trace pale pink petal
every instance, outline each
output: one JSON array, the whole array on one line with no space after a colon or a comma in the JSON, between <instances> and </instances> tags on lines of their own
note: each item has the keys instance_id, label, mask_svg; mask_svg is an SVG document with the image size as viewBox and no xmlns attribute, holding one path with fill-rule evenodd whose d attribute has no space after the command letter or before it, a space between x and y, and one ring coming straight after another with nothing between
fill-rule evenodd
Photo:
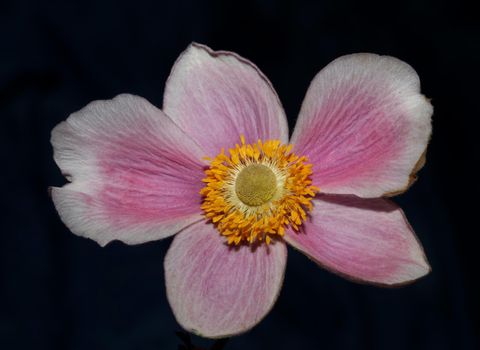
<instances>
[{"instance_id":1,"label":"pale pink petal","mask_svg":"<svg viewBox=\"0 0 480 350\"><path fill-rule=\"evenodd\" d=\"M239 142L241 134L245 135L247 142L255 142L259 139L279 139L283 142L288 142L288 127L285 115L279 100L270 82L253 63L231 52L220 51L216 52L205 46L194 43L189 46L176 62L168 79L165 89L163 110L211 156L218 154L222 148L228 149Z\"/></svg>"},{"instance_id":2,"label":"pale pink petal","mask_svg":"<svg viewBox=\"0 0 480 350\"><path fill-rule=\"evenodd\" d=\"M286 244L279 240L268 246L264 244L253 249L249 246L230 247L225 242L225 237L221 236L211 223L199 222L187 228L175 237L165 259L165 279L168 299L178 322L188 331L210 338L224 337L244 332L256 325L269 311L276 300L282 285L287 255Z\"/></svg>"},{"instance_id":3,"label":"pale pink petal","mask_svg":"<svg viewBox=\"0 0 480 350\"><path fill-rule=\"evenodd\" d=\"M90 238L103 245L115 239L134 244L164 238L177 232L182 228L201 218L199 191L202 187L203 167L201 150L161 111L142 98L130 95L121 95L112 100L92 102L53 129L51 141L54 149L54 157L62 172L71 182L61 188L52 188L51 194L56 207L63 221L73 233Z\"/></svg>"},{"instance_id":4,"label":"pale pink petal","mask_svg":"<svg viewBox=\"0 0 480 350\"><path fill-rule=\"evenodd\" d=\"M431 117L433 109L430 103L420 92L420 82L418 76L412 67L396 58L371 54L354 54L338 58L318 73L312 82L305 97L292 138L296 152L306 155L313 164L313 182L325 193L352 194L362 197L375 197L397 193L406 189L413 180L415 171L419 170L419 160L427 145L431 132Z\"/></svg>"},{"instance_id":5,"label":"pale pink petal","mask_svg":"<svg viewBox=\"0 0 480 350\"><path fill-rule=\"evenodd\" d=\"M430 269L422 248L413 231L400 208L393 203L385 199L363 199L352 196L329 196L323 195L314 201L314 208L308 221L304 223L304 232L297 233L292 231L286 233L285 240L327 269L345 276L351 279L384 285L397 285L418 279L428 273Z\"/></svg>"}]
</instances>

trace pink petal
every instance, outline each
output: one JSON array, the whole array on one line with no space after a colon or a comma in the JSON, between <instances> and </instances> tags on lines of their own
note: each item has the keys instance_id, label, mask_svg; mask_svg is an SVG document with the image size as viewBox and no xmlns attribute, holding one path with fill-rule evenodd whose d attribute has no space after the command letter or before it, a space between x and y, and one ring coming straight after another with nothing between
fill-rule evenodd
<instances>
[{"instance_id":1,"label":"pink petal","mask_svg":"<svg viewBox=\"0 0 480 350\"><path fill-rule=\"evenodd\" d=\"M371 54L354 54L338 58L322 70L311 83L301 109L297 124L292 137L296 152L306 155L314 165L314 182L324 193L353 194L363 197L376 197L401 192L406 189L413 179L413 173L420 169L416 165L426 148L431 132L431 117L433 109L430 103L420 92L420 81L412 67L396 58Z\"/></svg>"},{"instance_id":2,"label":"pink petal","mask_svg":"<svg viewBox=\"0 0 480 350\"><path fill-rule=\"evenodd\" d=\"M178 322L188 331L210 338L224 337L244 332L256 325L269 311L276 300L282 285L287 255L286 245L280 240L268 246L264 244L253 249L248 246L230 247L211 223L199 222L187 228L176 236L165 258L165 275L168 299Z\"/></svg>"},{"instance_id":3,"label":"pink petal","mask_svg":"<svg viewBox=\"0 0 480 350\"><path fill-rule=\"evenodd\" d=\"M314 208L311 214L311 221L304 222L304 232L296 233L290 230L285 236L285 240L321 265L330 270L355 280L386 285L397 285L417 279L427 274L430 269L422 248L413 231L400 208L390 201L383 199L363 199L352 196L323 196L314 201Z\"/></svg>"},{"instance_id":4,"label":"pink petal","mask_svg":"<svg viewBox=\"0 0 480 350\"><path fill-rule=\"evenodd\" d=\"M211 156L218 154L222 148L228 149L238 143L241 134L245 135L247 143L255 142L259 139L279 139L284 143L288 141L288 127L284 111L276 94L270 82L253 63L231 52L221 51L216 52L205 46L193 43L186 50L178 59L173 68L165 88L163 110Z\"/></svg>"},{"instance_id":5,"label":"pink petal","mask_svg":"<svg viewBox=\"0 0 480 350\"><path fill-rule=\"evenodd\" d=\"M92 102L52 130L52 140L55 160L67 178L73 182L61 188L52 188L53 201L62 219L73 233L93 239L102 245L116 239L133 244L164 238L177 232L184 227L201 218L199 191L202 187L203 167L201 160L202 151L161 111L142 98L130 95L121 95L112 100Z\"/></svg>"}]
</instances>

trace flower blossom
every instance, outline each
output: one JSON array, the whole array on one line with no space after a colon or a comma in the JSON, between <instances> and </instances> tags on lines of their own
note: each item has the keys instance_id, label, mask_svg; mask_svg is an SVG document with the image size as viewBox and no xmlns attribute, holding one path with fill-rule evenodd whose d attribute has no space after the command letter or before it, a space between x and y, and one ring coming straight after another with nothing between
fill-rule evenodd
<instances>
[{"instance_id":1,"label":"flower blossom","mask_svg":"<svg viewBox=\"0 0 480 350\"><path fill-rule=\"evenodd\" d=\"M69 182L64 187L52 187L51 194L60 217L73 233L94 240L103 246L115 239L134 245L175 235L164 262L167 297L177 321L188 331L210 338L230 336L251 329L269 312L278 297L284 278L288 244L302 252L322 267L353 280L387 286L404 284L424 276L430 269L420 244L400 208L385 198L405 191L416 178L416 173L423 165L431 130L432 105L420 92L420 81L414 69L396 58L371 54L352 54L335 59L316 75L307 91L293 132L290 138L285 113L271 83L253 63L231 52L214 51L203 45L191 44L177 60L166 83L162 111L141 97L124 94L109 100L92 102L55 127L51 134L55 161Z\"/></svg>"}]
</instances>

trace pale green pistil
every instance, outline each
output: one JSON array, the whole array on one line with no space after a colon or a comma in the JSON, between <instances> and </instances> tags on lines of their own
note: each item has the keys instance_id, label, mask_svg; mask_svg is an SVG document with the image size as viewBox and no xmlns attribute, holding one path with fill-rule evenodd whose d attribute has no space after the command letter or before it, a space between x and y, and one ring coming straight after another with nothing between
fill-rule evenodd
<instances>
[{"instance_id":1,"label":"pale green pistil","mask_svg":"<svg viewBox=\"0 0 480 350\"><path fill-rule=\"evenodd\" d=\"M268 202L275 194L277 188L276 177L272 170L267 166L259 164L253 164L244 168L237 176L235 184L235 190L238 197L244 204L251 206L259 206Z\"/></svg>"}]
</instances>

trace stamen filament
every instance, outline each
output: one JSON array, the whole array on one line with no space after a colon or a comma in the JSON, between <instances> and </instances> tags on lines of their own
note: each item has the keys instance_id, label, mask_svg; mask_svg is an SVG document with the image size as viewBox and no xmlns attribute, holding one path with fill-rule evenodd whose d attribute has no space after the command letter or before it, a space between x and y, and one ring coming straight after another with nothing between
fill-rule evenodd
<instances>
[{"instance_id":1,"label":"stamen filament","mask_svg":"<svg viewBox=\"0 0 480 350\"><path fill-rule=\"evenodd\" d=\"M227 238L227 243L237 245L243 243L251 244L261 242L271 243L272 239L285 235L285 229L289 226L298 231L302 223L307 217L307 212L312 209L312 200L319 189L312 185L311 177L312 173L312 165L308 164L305 156L299 157L292 152L292 145L282 145L279 140L258 141L252 144L246 144L245 137L240 135L241 145L236 144L235 148L229 149L227 156L224 149L213 159L208 159L211 163L210 168L205 171L206 176L202 181L207 185L199 192L204 198L202 206L205 216L215 224L219 232Z\"/></svg>"}]
</instances>

